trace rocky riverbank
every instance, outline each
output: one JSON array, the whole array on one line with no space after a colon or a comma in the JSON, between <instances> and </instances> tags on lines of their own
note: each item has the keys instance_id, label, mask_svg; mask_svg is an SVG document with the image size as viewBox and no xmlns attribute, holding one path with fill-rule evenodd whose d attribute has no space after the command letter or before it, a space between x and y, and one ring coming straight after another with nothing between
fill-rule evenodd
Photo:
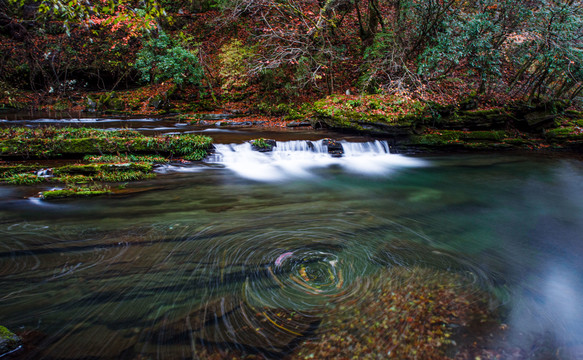
<instances>
[{"instance_id":1,"label":"rocky riverbank","mask_svg":"<svg viewBox=\"0 0 583 360\"><path fill-rule=\"evenodd\" d=\"M183 162L202 160L212 148L212 138L205 136L188 134L172 135L146 136L134 130L111 131L83 128L59 128L49 127L32 129L19 127L0 129L0 183L19 185L32 185L42 183L54 184L56 188L39 194L42 199L102 195L111 193L111 183L122 183L155 177L154 165L176 161Z\"/></svg>"},{"instance_id":2,"label":"rocky riverbank","mask_svg":"<svg viewBox=\"0 0 583 360\"><path fill-rule=\"evenodd\" d=\"M583 145L583 113L572 110L566 110L567 104L559 102L534 105L514 104L502 108L480 109L472 102L448 105L414 102L406 106L401 106L398 98L388 102L374 98L347 96L334 96L314 103L312 126L390 138L397 149L403 152L473 150L533 150L550 148L556 150L580 150Z\"/></svg>"}]
</instances>

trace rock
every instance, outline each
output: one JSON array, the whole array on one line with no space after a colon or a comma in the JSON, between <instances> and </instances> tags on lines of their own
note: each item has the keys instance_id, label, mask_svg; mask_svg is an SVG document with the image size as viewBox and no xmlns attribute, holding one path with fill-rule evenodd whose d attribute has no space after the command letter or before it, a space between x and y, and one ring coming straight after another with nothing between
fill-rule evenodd
<instances>
[{"instance_id":1,"label":"rock","mask_svg":"<svg viewBox=\"0 0 583 360\"><path fill-rule=\"evenodd\" d=\"M150 103L150 105L156 109L157 109L161 108L162 102L163 101L159 98L154 98Z\"/></svg>"},{"instance_id":2,"label":"rock","mask_svg":"<svg viewBox=\"0 0 583 360\"><path fill-rule=\"evenodd\" d=\"M230 114L220 114L204 113L201 113L197 114L197 117L203 120L208 120L212 121L221 120L225 120L235 117Z\"/></svg>"},{"instance_id":3,"label":"rock","mask_svg":"<svg viewBox=\"0 0 583 360\"><path fill-rule=\"evenodd\" d=\"M6 328L7 327L0 326L0 358L5 354L15 350L21 345L21 339L16 335Z\"/></svg>"},{"instance_id":4,"label":"rock","mask_svg":"<svg viewBox=\"0 0 583 360\"><path fill-rule=\"evenodd\" d=\"M525 115L525 120L529 128L535 130L552 127L554 124L555 119L557 115L553 114L546 113L541 111L542 112L536 112L530 113Z\"/></svg>"},{"instance_id":5,"label":"rock","mask_svg":"<svg viewBox=\"0 0 583 360\"><path fill-rule=\"evenodd\" d=\"M251 141L252 150L262 152L271 152L276 145L276 141L272 139L267 139L259 138L261 139L256 139Z\"/></svg>"},{"instance_id":6,"label":"rock","mask_svg":"<svg viewBox=\"0 0 583 360\"><path fill-rule=\"evenodd\" d=\"M534 105L528 104L520 104L511 109L516 120L516 125L520 130L530 132L539 132L544 129L554 127L554 122L557 116L558 115L563 113L567 105L566 103L559 101L554 102L547 102Z\"/></svg>"},{"instance_id":7,"label":"rock","mask_svg":"<svg viewBox=\"0 0 583 360\"><path fill-rule=\"evenodd\" d=\"M337 141L332 139L327 138L323 140L323 145L327 147L328 151L329 154L333 157L341 157L344 153L344 151L341 143Z\"/></svg>"},{"instance_id":8,"label":"rock","mask_svg":"<svg viewBox=\"0 0 583 360\"><path fill-rule=\"evenodd\" d=\"M310 121L293 121L289 123L288 122L286 126L291 128L300 127L308 127L312 126Z\"/></svg>"},{"instance_id":9,"label":"rock","mask_svg":"<svg viewBox=\"0 0 583 360\"><path fill-rule=\"evenodd\" d=\"M459 105L460 110L468 111L469 110L474 110L478 108L478 103L475 95L469 95L466 99L462 100Z\"/></svg>"},{"instance_id":10,"label":"rock","mask_svg":"<svg viewBox=\"0 0 583 360\"><path fill-rule=\"evenodd\" d=\"M97 103L94 101L89 97L87 97L87 102L86 111L91 112L95 112L97 107Z\"/></svg>"}]
</instances>

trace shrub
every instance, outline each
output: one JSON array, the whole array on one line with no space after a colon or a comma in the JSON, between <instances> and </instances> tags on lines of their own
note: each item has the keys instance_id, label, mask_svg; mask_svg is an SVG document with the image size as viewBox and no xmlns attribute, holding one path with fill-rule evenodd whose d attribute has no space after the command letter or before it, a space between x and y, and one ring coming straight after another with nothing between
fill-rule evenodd
<instances>
[{"instance_id":1,"label":"shrub","mask_svg":"<svg viewBox=\"0 0 583 360\"><path fill-rule=\"evenodd\" d=\"M137 55L135 67L141 74L141 80L147 82L152 82L157 83L168 80L173 80L175 84L180 86L184 83L189 83L195 85L199 85L204 75L203 69L198 60L197 54L197 50L190 50L185 48L176 40L163 32L159 32L158 38L152 38L145 43L142 49Z\"/></svg>"}]
</instances>

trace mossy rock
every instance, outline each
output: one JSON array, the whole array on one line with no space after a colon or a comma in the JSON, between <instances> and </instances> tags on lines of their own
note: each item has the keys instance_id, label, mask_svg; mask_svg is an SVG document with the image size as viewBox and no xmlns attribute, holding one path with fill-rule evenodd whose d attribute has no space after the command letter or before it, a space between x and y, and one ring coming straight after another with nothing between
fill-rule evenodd
<instances>
[{"instance_id":1,"label":"mossy rock","mask_svg":"<svg viewBox=\"0 0 583 360\"><path fill-rule=\"evenodd\" d=\"M427 105L417 101L408 101L398 98L380 98L372 96L355 97L351 96L332 96L327 98L314 102L312 110L316 117L314 125L323 124L329 128L360 133L381 134L402 134L404 128L408 128L406 133L412 132L412 127L421 122L427 117Z\"/></svg>"},{"instance_id":2,"label":"mossy rock","mask_svg":"<svg viewBox=\"0 0 583 360\"><path fill-rule=\"evenodd\" d=\"M120 111L125 109L126 105L123 99L119 98L117 94L113 92L106 93L100 96L97 102L97 107L102 110L116 110Z\"/></svg>"},{"instance_id":3,"label":"mossy rock","mask_svg":"<svg viewBox=\"0 0 583 360\"><path fill-rule=\"evenodd\" d=\"M0 180L10 184L21 185L30 185L45 182L58 182L68 184L81 184L95 181L110 182L122 182L142 180L154 178L156 175L153 171L153 163L132 163L110 164L83 164L67 165L59 167L55 167L51 169L51 176L37 176L37 172L43 167L39 166L22 166L24 165L4 166L0 166Z\"/></svg>"},{"instance_id":4,"label":"mossy rock","mask_svg":"<svg viewBox=\"0 0 583 360\"><path fill-rule=\"evenodd\" d=\"M583 128L576 126L566 126L568 127L563 127L549 130L545 132L545 135L548 140L554 142L568 140L583 140Z\"/></svg>"},{"instance_id":5,"label":"mossy rock","mask_svg":"<svg viewBox=\"0 0 583 360\"><path fill-rule=\"evenodd\" d=\"M52 190L50 191L46 191L41 194L41 199L46 200L52 200L68 198L91 197L110 194L112 192L109 190Z\"/></svg>"},{"instance_id":6,"label":"mossy rock","mask_svg":"<svg viewBox=\"0 0 583 360\"><path fill-rule=\"evenodd\" d=\"M13 333L4 326L0 326L0 358L5 354L15 350L21 345L21 339L17 335Z\"/></svg>"},{"instance_id":7,"label":"mossy rock","mask_svg":"<svg viewBox=\"0 0 583 360\"><path fill-rule=\"evenodd\" d=\"M60 129L52 128L40 129L13 128L6 130L0 130L0 156L9 157L42 158L51 158L67 156L76 156L84 154L113 154L124 153L165 154L181 156L188 156L199 159L203 158L212 145L212 139L206 136L187 134L176 135L146 136L134 131L108 131L89 129L78 129L66 128Z\"/></svg>"},{"instance_id":8,"label":"mossy rock","mask_svg":"<svg viewBox=\"0 0 583 360\"><path fill-rule=\"evenodd\" d=\"M269 152L273 150L273 149L276 145L277 144L275 140L271 139L268 139L261 138L257 139L251 140L251 144L252 150L262 152Z\"/></svg>"},{"instance_id":9,"label":"mossy rock","mask_svg":"<svg viewBox=\"0 0 583 360\"><path fill-rule=\"evenodd\" d=\"M18 174L35 172L41 168L40 166L36 165L24 165L18 164L20 165L0 165L0 178L7 177Z\"/></svg>"},{"instance_id":10,"label":"mossy rock","mask_svg":"<svg viewBox=\"0 0 583 360\"><path fill-rule=\"evenodd\" d=\"M461 147L471 149L488 149L509 147L512 145L503 143L502 140L506 139L508 134L504 131L470 131L448 130L437 130L431 133L410 136L410 145L417 145L435 147Z\"/></svg>"},{"instance_id":11,"label":"mossy rock","mask_svg":"<svg viewBox=\"0 0 583 360\"><path fill-rule=\"evenodd\" d=\"M502 140L503 143L519 147L525 147L534 145L535 143L534 141L527 139L521 138L515 137L517 138L507 138Z\"/></svg>"},{"instance_id":12,"label":"mossy rock","mask_svg":"<svg viewBox=\"0 0 583 360\"><path fill-rule=\"evenodd\" d=\"M54 170L54 174L57 175L74 174L89 175L96 174L101 172L108 173L131 172L150 172L152 169L152 165L147 163L125 163L123 164L85 164L69 165L57 168Z\"/></svg>"}]
</instances>

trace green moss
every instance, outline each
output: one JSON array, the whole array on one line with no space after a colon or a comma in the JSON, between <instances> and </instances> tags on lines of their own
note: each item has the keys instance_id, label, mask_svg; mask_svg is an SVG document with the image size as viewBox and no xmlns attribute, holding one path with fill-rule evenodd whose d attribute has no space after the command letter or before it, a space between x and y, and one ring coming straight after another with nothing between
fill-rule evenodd
<instances>
[{"instance_id":1,"label":"green moss","mask_svg":"<svg viewBox=\"0 0 583 360\"><path fill-rule=\"evenodd\" d=\"M570 116L576 117L580 117L583 118L583 111L571 110L566 110L565 113L566 114Z\"/></svg>"},{"instance_id":2,"label":"green moss","mask_svg":"<svg viewBox=\"0 0 583 360\"><path fill-rule=\"evenodd\" d=\"M183 159L185 160L192 161L200 161L206 157L207 153L207 151L203 149L197 149L186 155L183 155Z\"/></svg>"},{"instance_id":3,"label":"green moss","mask_svg":"<svg viewBox=\"0 0 583 360\"><path fill-rule=\"evenodd\" d=\"M39 183L44 181L44 178L38 176L34 174L26 173L22 173L24 174L17 174L1 179L11 184L20 185L30 185Z\"/></svg>"},{"instance_id":4,"label":"green moss","mask_svg":"<svg viewBox=\"0 0 583 360\"><path fill-rule=\"evenodd\" d=\"M50 200L66 198L86 197L90 197L104 195L112 193L110 190L106 189L79 188L74 189L45 191L41 195L42 200Z\"/></svg>"},{"instance_id":5,"label":"green moss","mask_svg":"<svg viewBox=\"0 0 583 360\"><path fill-rule=\"evenodd\" d=\"M264 138L261 138L257 139L251 140L251 144L256 147L258 148L267 149L271 149L272 147L272 145L267 142Z\"/></svg>"},{"instance_id":6,"label":"green moss","mask_svg":"<svg viewBox=\"0 0 583 360\"><path fill-rule=\"evenodd\" d=\"M505 138L507 139L503 139L502 142L510 145L517 146L524 146L533 145L534 143L532 140L520 138Z\"/></svg>"},{"instance_id":7,"label":"green moss","mask_svg":"<svg viewBox=\"0 0 583 360\"><path fill-rule=\"evenodd\" d=\"M35 173L42 168L39 166L24 166L20 165L12 166L3 166L0 180L11 184L22 185L30 185L45 182L54 182L68 184L82 184L95 181L108 182L120 182L135 181L153 178L157 175L153 171L153 163L124 163L120 164L98 163L92 164L78 164L55 167L52 170L54 176L50 177L39 177ZM28 173L17 173L26 169Z\"/></svg>"},{"instance_id":8,"label":"green moss","mask_svg":"<svg viewBox=\"0 0 583 360\"><path fill-rule=\"evenodd\" d=\"M261 102L256 106L256 110L260 113L270 116L276 116L274 115L282 116L284 120L300 120L305 119L309 117L312 110L310 104L302 104L302 105L291 103L284 103L274 104L270 102Z\"/></svg>"},{"instance_id":9,"label":"green moss","mask_svg":"<svg viewBox=\"0 0 583 360\"><path fill-rule=\"evenodd\" d=\"M21 343L21 339L17 335L13 333L4 326L0 326L0 357L5 354L16 349Z\"/></svg>"},{"instance_id":10,"label":"green moss","mask_svg":"<svg viewBox=\"0 0 583 360\"><path fill-rule=\"evenodd\" d=\"M161 156L151 155L137 155L128 154L124 155L86 155L83 160L93 163L125 163L129 162L156 163L167 163L170 161L166 158Z\"/></svg>"},{"instance_id":11,"label":"green moss","mask_svg":"<svg viewBox=\"0 0 583 360\"><path fill-rule=\"evenodd\" d=\"M206 136L187 134L176 135L146 136L132 130L110 131L91 129L85 129L65 128L61 129L51 128L36 129L20 128L0 129L0 156L47 158L61 157L67 155L76 155L96 153L103 154L134 153L166 154L174 156L190 155L196 152L199 154L204 153L212 146L212 139Z\"/></svg>"},{"instance_id":12,"label":"green moss","mask_svg":"<svg viewBox=\"0 0 583 360\"><path fill-rule=\"evenodd\" d=\"M4 339L9 338L15 336L15 334L13 333L5 327L4 326L0 326L0 338Z\"/></svg>"},{"instance_id":13,"label":"green moss","mask_svg":"<svg viewBox=\"0 0 583 360\"><path fill-rule=\"evenodd\" d=\"M506 137L507 135L505 131L472 131L468 132L462 132L460 135L460 139L466 139L483 140L498 141Z\"/></svg>"},{"instance_id":14,"label":"green moss","mask_svg":"<svg viewBox=\"0 0 583 360\"><path fill-rule=\"evenodd\" d=\"M152 164L146 163L126 163L122 164L78 164L59 167L54 169L54 173L56 176L63 175L72 175L76 174L85 175L92 175L100 173L112 173L135 172L148 172L152 171Z\"/></svg>"},{"instance_id":15,"label":"green moss","mask_svg":"<svg viewBox=\"0 0 583 360\"><path fill-rule=\"evenodd\" d=\"M0 178L9 177L9 176L24 173L30 173L35 172L41 168L40 166L36 165L24 165L18 164L20 165L0 165Z\"/></svg>"},{"instance_id":16,"label":"green moss","mask_svg":"<svg viewBox=\"0 0 583 360\"><path fill-rule=\"evenodd\" d=\"M502 114L502 113L501 109L486 109L482 110L474 110L460 111L459 114L464 115L471 117L486 117L494 115L497 116Z\"/></svg>"},{"instance_id":17,"label":"green moss","mask_svg":"<svg viewBox=\"0 0 583 360\"><path fill-rule=\"evenodd\" d=\"M396 126L400 127L412 125L425 117L426 105L418 101L396 97L383 97L372 95L359 97L349 96L333 96L317 101L313 105L313 111L318 118L332 128L338 128L362 131L382 132L382 129L388 126Z\"/></svg>"},{"instance_id":18,"label":"green moss","mask_svg":"<svg viewBox=\"0 0 583 360\"><path fill-rule=\"evenodd\" d=\"M411 142L416 145L439 146L461 146L469 148L485 148L494 147L494 144L500 142L508 136L505 131L468 131L446 130L439 130L431 133L419 135L414 135L410 137Z\"/></svg>"},{"instance_id":19,"label":"green moss","mask_svg":"<svg viewBox=\"0 0 583 360\"><path fill-rule=\"evenodd\" d=\"M583 140L583 128L578 126L568 126L566 127L562 127L553 129L546 131L545 135L547 139L551 141L564 140Z\"/></svg>"},{"instance_id":20,"label":"green moss","mask_svg":"<svg viewBox=\"0 0 583 360\"><path fill-rule=\"evenodd\" d=\"M94 181L95 179L94 177L85 175L64 175L56 177L55 177L50 180L54 181L67 184L82 184Z\"/></svg>"},{"instance_id":21,"label":"green moss","mask_svg":"<svg viewBox=\"0 0 583 360\"><path fill-rule=\"evenodd\" d=\"M111 173L100 173L92 179L99 181L110 182L121 182L136 181L154 178L156 177L156 173L150 173L138 171L127 171L129 172Z\"/></svg>"}]
</instances>

